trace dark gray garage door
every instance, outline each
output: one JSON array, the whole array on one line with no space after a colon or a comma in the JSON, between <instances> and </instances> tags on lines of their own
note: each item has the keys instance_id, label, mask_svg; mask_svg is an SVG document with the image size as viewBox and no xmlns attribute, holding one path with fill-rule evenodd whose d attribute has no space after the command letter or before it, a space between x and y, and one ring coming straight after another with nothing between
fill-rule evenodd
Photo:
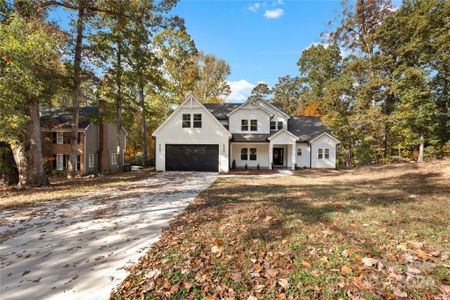
<instances>
[{"instance_id":1,"label":"dark gray garage door","mask_svg":"<svg viewBox=\"0 0 450 300\"><path fill-rule=\"evenodd\" d=\"M218 171L219 157L219 152L218 145L180 145L170 144L166 146L166 171L203 171L216 172Z\"/></svg>"}]
</instances>

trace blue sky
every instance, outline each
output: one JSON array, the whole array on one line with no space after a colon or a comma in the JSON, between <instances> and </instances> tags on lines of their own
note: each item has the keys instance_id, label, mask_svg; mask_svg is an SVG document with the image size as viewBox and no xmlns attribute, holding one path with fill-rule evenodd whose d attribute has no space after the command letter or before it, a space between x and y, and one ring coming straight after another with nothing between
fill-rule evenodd
<instances>
[{"instance_id":1,"label":"blue sky","mask_svg":"<svg viewBox=\"0 0 450 300\"><path fill-rule=\"evenodd\" d=\"M231 67L231 75L229 79L233 92L228 101L243 101L257 82L265 82L271 86L277 82L278 77L289 74L298 75L298 69L296 63L302 51L312 44L320 41L320 33L327 29L327 22L336 17L340 9L340 1L325 0L267 1L181 0L173 12L184 18L188 33L192 36L199 50L216 55L229 63Z\"/></svg>"}]
</instances>

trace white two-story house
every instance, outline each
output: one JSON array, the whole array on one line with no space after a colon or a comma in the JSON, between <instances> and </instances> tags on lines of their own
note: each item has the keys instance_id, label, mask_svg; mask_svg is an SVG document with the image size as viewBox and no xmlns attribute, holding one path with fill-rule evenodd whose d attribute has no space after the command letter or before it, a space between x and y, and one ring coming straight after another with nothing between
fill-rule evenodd
<instances>
[{"instance_id":1,"label":"white two-story house","mask_svg":"<svg viewBox=\"0 0 450 300\"><path fill-rule=\"evenodd\" d=\"M333 137L318 117L292 117L285 113L281 107L263 100L250 100L243 103L203 104L190 94L183 103L178 106L153 134L156 145L156 169L160 171L199 171L228 172L231 167L242 168L259 168L263 169L282 168L335 168L336 160L336 148L339 143L337 139Z\"/></svg>"}]
</instances>

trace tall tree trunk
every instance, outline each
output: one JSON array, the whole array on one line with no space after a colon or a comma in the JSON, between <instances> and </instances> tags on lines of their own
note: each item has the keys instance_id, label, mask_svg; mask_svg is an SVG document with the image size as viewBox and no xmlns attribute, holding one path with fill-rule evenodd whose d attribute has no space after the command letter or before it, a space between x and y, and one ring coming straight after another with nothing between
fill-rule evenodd
<instances>
[{"instance_id":1,"label":"tall tree trunk","mask_svg":"<svg viewBox=\"0 0 450 300\"><path fill-rule=\"evenodd\" d=\"M147 154L147 134L146 113L145 104L144 85L144 81L141 74L139 81L139 92L141 111L141 127L142 159L142 166L145 167L147 166L148 155Z\"/></svg>"},{"instance_id":2,"label":"tall tree trunk","mask_svg":"<svg viewBox=\"0 0 450 300\"><path fill-rule=\"evenodd\" d=\"M117 66L116 67L116 85L117 89L116 94L115 108L116 126L117 150L117 160L119 169L122 170L123 162L124 164L123 157L123 147L122 140L123 142L122 119L122 60L122 45L119 39L115 42L117 43L116 62Z\"/></svg>"},{"instance_id":3,"label":"tall tree trunk","mask_svg":"<svg viewBox=\"0 0 450 300\"><path fill-rule=\"evenodd\" d=\"M70 158L69 161L69 177L73 177L76 175L77 157L77 142L78 134L79 112L80 93L81 75L81 66L82 46L84 26L84 20L85 8L81 5L78 10L78 14L76 35L76 39L74 59L74 83L72 99L72 113L71 136Z\"/></svg>"},{"instance_id":4,"label":"tall tree trunk","mask_svg":"<svg viewBox=\"0 0 450 300\"><path fill-rule=\"evenodd\" d=\"M0 142L0 181L2 181L8 185L13 185L18 184L19 180L19 175L16 163L14 159L13 152L10 144L5 142Z\"/></svg>"},{"instance_id":5,"label":"tall tree trunk","mask_svg":"<svg viewBox=\"0 0 450 300\"><path fill-rule=\"evenodd\" d=\"M424 160L424 144L425 142L424 135L422 132L420 136L419 153L417 162L418 161L419 162L423 162Z\"/></svg>"},{"instance_id":6,"label":"tall tree trunk","mask_svg":"<svg viewBox=\"0 0 450 300\"><path fill-rule=\"evenodd\" d=\"M44 186L49 184L48 178L44 172L42 153L39 111L39 102L35 99L28 103L25 111L30 119L24 124L25 134L24 140L13 149L13 152L19 174L18 187Z\"/></svg>"}]
</instances>

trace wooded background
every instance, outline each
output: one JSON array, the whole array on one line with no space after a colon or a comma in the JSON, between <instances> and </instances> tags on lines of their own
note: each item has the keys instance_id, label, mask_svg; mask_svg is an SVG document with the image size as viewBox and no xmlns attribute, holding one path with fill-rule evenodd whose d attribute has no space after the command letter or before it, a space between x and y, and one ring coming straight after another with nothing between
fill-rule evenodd
<instances>
[{"instance_id":1,"label":"wooded background","mask_svg":"<svg viewBox=\"0 0 450 300\"><path fill-rule=\"evenodd\" d=\"M48 180L43 167L39 118L39 108L67 107L72 111L71 156L69 164L69 176L75 176L76 154L76 137L80 106L95 105L103 109L97 121L115 121L118 132L123 125L128 130L126 160L146 166L153 164L153 143L151 134L190 91L202 102L222 102L231 92L227 79L231 72L230 66L224 60L198 50L186 29L183 20L171 12L178 0L145 1L141 0L20 0L12 1L0 0L0 171L5 182L25 186L46 185ZM249 98L260 98L281 104L290 115L320 116L332 132L341 142L339 149L339 165L349 166L405 160L423 160L429 158L439 158L450 154L449 130L450 0L406 0L395 10L389 0L342 1L342 10L323 32L321 40L301 53L297 63L299 72L297 76L283 75L272 88L264 84L257 84ZM59 9L67 10L71 19L69 30L49 21L49 12ZM118 158L123 149L118 140ZM292 27L292 38L300 31Z\"/></svg>"}]
</instances>

